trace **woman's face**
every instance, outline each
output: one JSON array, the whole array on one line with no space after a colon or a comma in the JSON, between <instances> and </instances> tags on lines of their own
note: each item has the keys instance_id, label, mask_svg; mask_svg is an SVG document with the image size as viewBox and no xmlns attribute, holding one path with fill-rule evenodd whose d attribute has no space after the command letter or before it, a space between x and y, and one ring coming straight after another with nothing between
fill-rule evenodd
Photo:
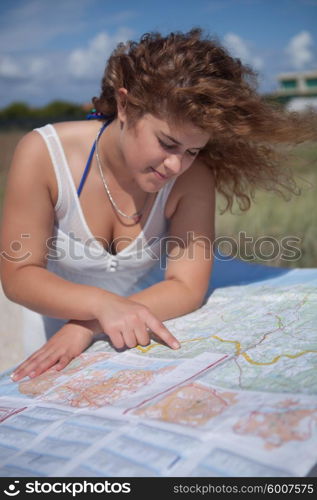
<instances>
[{"instance_id":1,"label":"woman's face","mask_svg":"<svg viewBox=\"0 0 317 500\"><path fill-rule=\"evenodd\" d=\"M209 139L209 134L189 123L176 126L169 122L155 117L150 114L146 114L129 128L126 120L123 121L119 140L121 153L131 176L141 189L147 192L158 192L169 180L182 174L191 166L199 152L207 143Z\"/></svg>"}]
</instances>

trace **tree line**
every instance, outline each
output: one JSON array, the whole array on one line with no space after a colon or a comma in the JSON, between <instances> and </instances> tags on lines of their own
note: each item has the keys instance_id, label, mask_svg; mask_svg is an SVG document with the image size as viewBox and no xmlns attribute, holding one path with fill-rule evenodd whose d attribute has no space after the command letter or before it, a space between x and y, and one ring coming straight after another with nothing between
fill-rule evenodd
<instances>
[{"instance_id":1,"label":"tree line","mask_svg":"<svg viewBox=\"0 0 317 500\"><path fill-rule=\"evenodd\" d=\"M3 129L18 128L25 129L29 129L42 126L51 121L67 121L85 119L89 109L89 107L73 103L59 100L55 100L42 107L32 107L25 103L20 101L14 102L2 109L0 109L0 128Z\"/></svg>"},{"instance_id":2,"label":"tree line","mask_svg":"<svg viewBox=\"0 0 317 500\"><path fill-rule=\"evenodd\" d=\"M28 130L39 127L51 122L79 120L85 119L90 109L89 104L77 104L70 102L59 100L55 100L42 107L32 107L24 102L16 101L4 108L0 109L0 129L4 130L15 129L23 129ZM261 97L278 106L282 106L285 104L281 98L267 94Z\"/></svg>"}]
</instances>

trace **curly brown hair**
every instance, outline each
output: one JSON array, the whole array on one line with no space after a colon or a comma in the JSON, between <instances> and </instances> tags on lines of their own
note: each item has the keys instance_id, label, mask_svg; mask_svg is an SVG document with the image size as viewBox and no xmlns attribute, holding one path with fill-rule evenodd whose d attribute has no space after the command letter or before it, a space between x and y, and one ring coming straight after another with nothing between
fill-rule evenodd
<instances>
[{"instance_id":1,"label":"curly brown hair","mask_svg":"<svg viewBox=\"0 0 317 500\"><path fill-rule=\"evenodd\" d=\"M250 66L241 64L240 59L232 57L216 38L203 35L201 28L195 28L186 33L176 32L164 37L156 32L143 34L139 42L129 41L125 44L120 43L111 55L107 63L102 81L101 96L92 98L95 108L99 113L115 115L117 111L117 90L122 87L127 89L127 110L130 126L146 113L171 121L176 124L186 121L210 133L210 141L198 155L210 168L214 175L216 188L226 199L226 209L231 209L235 197L241 210L247 210L257 188L276 191L281 194L298 192L292 173L285 165L288 154L282 144L295 145L303 141L316 139L316 115L312 112L301 113L289 112L263 98L257 91L257 74Z\"/></svg>"}]
</instances>

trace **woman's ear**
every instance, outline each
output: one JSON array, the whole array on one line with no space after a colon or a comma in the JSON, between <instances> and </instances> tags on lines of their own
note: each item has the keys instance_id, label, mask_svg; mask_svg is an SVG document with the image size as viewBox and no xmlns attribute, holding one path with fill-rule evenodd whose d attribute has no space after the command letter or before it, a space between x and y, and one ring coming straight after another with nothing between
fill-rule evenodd
<instances>
[{"instance_id":1,"label":"woman's ear","mask_svg":"<svg viewBox=\"0 0 317 500\"><path fill-rule=\"evenodd\" d=\"M116 100L117 98L117 115L119 119L120 122L123 123L125 122L127 117L126 112L126 107L127 101L126 97L128 93L127 89L123 88L119 88L117 91Z\"/></svg>"}]
</instances>

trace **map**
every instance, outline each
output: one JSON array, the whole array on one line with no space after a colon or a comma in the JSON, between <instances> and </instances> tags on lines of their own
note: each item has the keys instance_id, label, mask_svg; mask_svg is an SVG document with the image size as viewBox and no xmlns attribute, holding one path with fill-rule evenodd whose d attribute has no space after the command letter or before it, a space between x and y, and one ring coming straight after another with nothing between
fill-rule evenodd
<instances>
[{"instance_id":1,"label":"map","mask_svg":"<svg viewBox=\"0 0 317 500\"><path fill-rule=\"evenodd\" d=\"M151 418L156 418L161 420L185 425L196 426L203 425L211 419L222 414L225 409L234 405L237 401L235 394L233 392L212 390L197 383L192 383L169 393L169 394L157 403L152 404L150 407L146 407L135 411L135 414Z\"/></svg>"},{"instance_id":2,"label":"map","mask_svg":"<svg viewBox=\"0 0 317 500\"><path fill-rule=\"evenodd\" d=\"M265 284L228 287L214 291L204 306L190 314L165 322L166 327L180 340L181 348L175 351L160 343L154 334L150 345L117 353L106 341L99 340L61 371L50 370L36 378L13 383L9 371L0 375L0 475L7 476L137 476L305 476L317 461L317 287L305 283L274 286Z\"/></svg>"},{"instance_id":3,"label":"map","mask_svg":"<svg viewBox=\"0 0 317 500\"><path fill-rule=\"evenodd\" d=\"M38 396L43 401L66 404L75 407L100 407L112 404L117 400L125 398L154 381L155 377L167 373L175 367L168 362L159 361L151 363L151 368L140 367L132 368L122 367L114 356L95 353L97 354L83 354L69 365L69 369L63 372L62 376L56 376L56 372L52 371L43 374L35 379L28 380L19 384L20 392L28 396ZM52 382L59 380L58 384L52 388Z\"/></svg>"},{"instance_id":4,"label":"map","mask_svg":"<svg viewBox=\"0 0 317 500\"><path fill-rule=\"evenodd\" d=\"M205 375L207 379L227 388L276 392L303 392L309 394L317 394L317 379L316 375L317 363L317 288L304 285L295 285L291 287L274 288L263 286L244 286L242 295L240 286L216 290L204 307L197 312L164 323L181 342L181 350L169 353L169 358L186 357L193 357L202 352L207 351L226 353L234 356L215 371L211 371ZM149 346L135 348L142 355L158 357L166 357L166 349L157 343L153 343Z\"/></svg>"},{"instance_id":5,"label":"map","mask_svg":"<svg viewBox=\"0 0 317 500\"><path fill-rule=\"evenodd\" d=\"M287 398L272 406L267 405L249 414L247 417L239 419L233 427L233 431L240 435L247 435L260 437L263 441L263 445L268 451L292 441L306 441L314 438L314 434L313 430L316 426L317 418L317 406L314 401L306 405L301 405L299 400Z\"/></svg>"}]
</instances>

